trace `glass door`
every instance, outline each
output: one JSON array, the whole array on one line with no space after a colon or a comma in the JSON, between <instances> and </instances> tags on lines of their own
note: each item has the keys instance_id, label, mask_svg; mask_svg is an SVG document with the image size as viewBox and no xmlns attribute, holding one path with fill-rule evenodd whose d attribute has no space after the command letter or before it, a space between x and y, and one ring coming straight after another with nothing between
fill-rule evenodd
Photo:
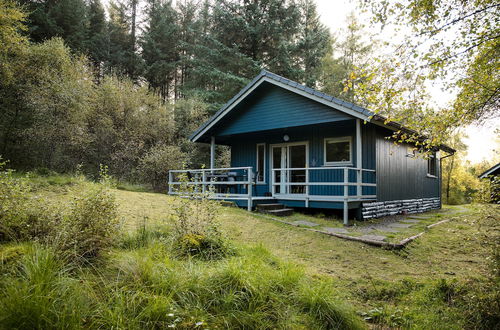
<instances>
[{"instance_id":1,"label":"glass door","mask_svg":"<svg viewBox=\"0 0 500 330\"><path fill-rule=\"evenodd\" d=\"M272 173L275 185L272 188L272 194L304 194L306 191L306 185L288 185L285 183L300 183L306 181L306 172L303 168L307 168L307 147L305 143L297 143L293 144L272 146L272 169L282 169Z\"/></svg>"},{"instance_id":2,"label":"glass door","mask_svg":"<svg viewBox=\"0 0 500 330\"><path fill-rule=\"evenodd\" d=\"M287 148L283 146L272 146L272 169L282 169L286 168L287 160ZM273 171L272 175L274 176L274 183L280 183L280 185L276 185L272 187L272 191L273 195L275 194L286 194L286 184L285 186L287 176L285 170L280 170L278 171Z\"/></svg>"},{"instance_id":3,"label":"glass door","mask_svg":"<svg viewBox=\"0 0 500 330\"><path fill-rule=\"evenodd\" d=\"M302 169L295 169L298 168L306 168L306 147L305 143L300 145L296 145L288 146L288 159L289 161L288 168L291 168L288 172L288 182L295 183L299 183L306 182L306 171ZM304 194L306 191L306 185L290 185L289 188L289 193L294 194Z\"/></svg>"}]
</instances>

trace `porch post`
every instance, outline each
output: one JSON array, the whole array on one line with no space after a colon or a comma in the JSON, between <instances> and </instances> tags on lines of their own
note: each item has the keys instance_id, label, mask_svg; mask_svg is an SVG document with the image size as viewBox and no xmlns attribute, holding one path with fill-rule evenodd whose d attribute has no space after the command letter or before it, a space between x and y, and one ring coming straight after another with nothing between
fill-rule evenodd
<instances>
[{"instance_id":1,"label":"porch post","mask_svg":"<svg viewBox=\"0 0 500 330\"><path fill-rule=\"evenodd\" d=\"M356 171L357 175L357 196L359 199L361 195L362 197L362 145L361 128L361 124L360 119L356 119L356 166L359 170Z\"/></svg>"},{"instance_id":2,"label":"porch post","mask_svg":"<svg viewBox=\"0 0 500 330\"><path fill-rule=\"evenodd\" d=\"M168 187L168 194L172 194L173 190L173 184L172 186L173 178L173 174L170 170L169 172Z\"/></svg>"},{"instance_id":3,"label":"porch post","mask_svg":"<svg viewBox=\"0 0 500 330\"><path fill-rule=\"evenodd\" d=\"M346 166L343 170L344 174L344 192L343 211L343 222L345 226L349 225L348 212L348 197L349 199L348 184L349 180L348 169Z\"/></svg>"},{"instance_id":4,"label":"porch post","mask_svg":"<svg viewBox=\"0 0 500 330\"><path fill-rule=\"evenodd\" d=\"M247 209L249 212L252 211L253 204L252 201L252 190L253 186L252 184L253 176L253 172L251 167L249 167L247 171Z\"/></svg>"},{"instance_id":5,"label":"porch post","mask_svg":"<svg viewBox=\"0 0 500 330\"><path fill-rule=\"evenodd\" d=\"M210 154L210 169L212 169L212 171L215 167L215 137L213 136L211 137Z\"/></svg>"}]
</instances>

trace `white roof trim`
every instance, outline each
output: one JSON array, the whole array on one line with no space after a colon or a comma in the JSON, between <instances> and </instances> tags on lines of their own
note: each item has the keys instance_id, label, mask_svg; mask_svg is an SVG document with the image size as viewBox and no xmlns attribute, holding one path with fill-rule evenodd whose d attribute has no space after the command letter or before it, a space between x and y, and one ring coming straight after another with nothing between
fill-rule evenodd
<instances>
[{"instance_id":1,"label":"white roof trim","mask_svg":"<svg viewBox=\"0 0 500 330\"><path fill-rule=\"evenodd\" d=\"M369 117L358 112L341 105L335 103L311 94L307 92L294 87L289 85L264 76L263 76L250 88L238 98L226 109L220 114L208 125L202 130L195 135L192 139L193 142L195 142L202 136L211 128L221 119L225 116L236 106L259 86L264 82L268 82L272 84L285 89L323 104L357 118L364 120L369 120Z\"/></svg>"}]
</instances>

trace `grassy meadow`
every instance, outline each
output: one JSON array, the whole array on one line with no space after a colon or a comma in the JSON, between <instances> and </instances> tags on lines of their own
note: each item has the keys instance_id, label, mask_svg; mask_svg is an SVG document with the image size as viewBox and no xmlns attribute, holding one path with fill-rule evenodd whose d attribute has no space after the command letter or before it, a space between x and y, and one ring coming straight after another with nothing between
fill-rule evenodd
<instances>
[{"instance_id":1,"label":"grassy meadow","mask_svg":"<svg viewBox=\"0 0 500 330\"><path fill-rule=\"evenodd\" d=\"M241 209L183 200L162 194L145 192L141 188L128 185L115 185L105 190L113 199L117 227L110 237L111 241L95 254L83 259L74 253L74 245L55 244L42 238L5 240L0 246L0 328L152 328L211 329L215 328L312 329L412 328L417 329L489 329L498 325L498 270L499 210L497 206L470 205L463 213L444 212L436 218L452 218L449 222L433 228L402 251L390 251L312 232L273 221L267 217ZM94 214L95 196L85 193L98 185L70 176L16 176L12 180L23 181L28 187L27 197L34 203L41 201L45 208L80 208L99 219L99 208ZM174 238L181 218L203 219L204 214L217 218L215 232L207 231L205 236L215 235L214 241L207 241L198 233L183 234L181 244ZM331 227L340 226L339 220L295 213L291 219L309 219ZM205 254L179 253L186 249L200 251L205 245L223 253ZM72 219L70 211L63 219ZM77 229L85 233L87 227Z\"/></svg>"}]
</instances>

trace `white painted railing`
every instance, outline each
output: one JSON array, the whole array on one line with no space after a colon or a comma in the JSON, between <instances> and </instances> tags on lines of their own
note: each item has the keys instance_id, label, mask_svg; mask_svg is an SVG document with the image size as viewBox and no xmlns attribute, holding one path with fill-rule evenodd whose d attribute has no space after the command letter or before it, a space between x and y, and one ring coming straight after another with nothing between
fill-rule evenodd
<instances>
[{"instance_id":1,"label":"white painted railing","mask_svg":"<svg viewBox=\"0 0 500 330\"><path fill-rule=\"evenodd\" d=\"M187 196L189 192L180 190L184 186L189 186L194 185L194 193L200 193L212 192L209 198L216 199L220 199L247 200L248 209L252 210L252 194L254 182L253 167L231 167L229 168L197 169L181 170L173 170L169 171L168 194L175 195ZM181 181L179 181L178 175L188 176ZM246 192L238 193L244 189L242 188L246 188ZM234 192L230 191L233 188ZM222 190L226 190L224 193Z\"/></svg>"},{"instance_id":2,"label":"white painted railing","mask_svg":"<svg viewBox=\"0 0 500 330\"><path fill-rule=\"evenodd\" d=\"M348 225L348 202L357 201L376 200L376 194L372 195L363 195L362 190L363 187L376 187L376 183L367 183L363 182L363 172L368 172L375 173L375 170L350 167L310 167L306 168L280 168L272 169L271 177L272 193L274 197L278 199L297 200L304 200L305 207L309 207L309 201L334 201L343 202L343 214L344 224ZM321 186L325 187L338 186L343 187L343 195L336 195L310 194L310 186ZM321 171L326 172L341 171L343 180L339 181L326 181L326 175L320 176L317 181L311 182L311 171ZM305 171L305 178L303 182L298 181L292 182L292 175L294 171ZM293 186L303 186L304 193L288 193ZM356 182L350 182L349 177L349 171L355 171L356 175ZM356 195L349 195L349 187L356 186ZM280 182L276 181L277 173L280 173ZM276 186L280 186L280 192L276 193ZM281 193L284 189L285 193Z\"/></svg>"},{"instance_id":3,"label":"white painted railing","mask_svg":"<svg viewBox=\"0 0 500 330\"><path fill-rule=\"evenodd\" d=\"M363 182L363 172L375 173L375 170L350 167L309 167L307 168L280 168L272 169L271 181L272 189L272 194L277 198L297 200L305 200L305 206L308 207L309 201L339 201L345 203L355 201L371 200L376 199L376 194L367 195L362 192L363 187L376 187L376 183L368 182ZM343 194L329 195L311 193L310 187L318 187L320 186L327 187L338 186L343 187ZM328 172L340 172L342 179L339 181L327 181ZM293 180L294 173L303 172L304 180L300 181ZM324 175L318 176L317 180L311 181L311 172L324 172ZM356 181L352 183L349 179L350 170L356 172ZM292 187L303 187L302 192L295 192L291 193ZM356 195L349 195L349 187L356 187ZM278 192L276 187L280 187ZM344 211L348 208L344 207Z\"/></svg>"},{"instance_id":4,"label":"white painted railing","mask_svg":"<svg viewBox=\"0 0 500 330\"><path fill-rule=\"evenodd\" d=\"M348 202L372 200L376 199L376 194L363 194L363 187L376 187L376 183L370 182L363 182L363 173L375 173L375 170L350 167L310 167L306 168L277 168L271 170L271 186L272 196L277 199L294 200L301 200L305 202L305 207L309 207L309 201L332 201L344 203L344 216L348 211ZM229 168L174 170L169 171L169 194L186 196L189 192L181 191L182 185L194 185L193 192L198 193L212 192L210 199L247 200L247 209L252 210L252 196L255 177L252 167L233 167ZM342 193L329 195L311 192L311 188L320 186L327 187L338 186L343 187ZM336 171L341 180L337 181L327 181L328 175ZM300 176L304 177L303 181L293 180L293 173L298 171L302 172ZM319 172L320 170L326 173L311 180L311 172ZM356 174L356 182L351 182L349 174L353 170ZM356 187L356 194L349 194L349 187ZM178 181L178 174L188 176L182 181ZM292 193L292 187L304 187ZM247 188L245 192L239 193L243 188ZM276 179L279 172L279 183Z\"/></svg>"}]
</instances>

